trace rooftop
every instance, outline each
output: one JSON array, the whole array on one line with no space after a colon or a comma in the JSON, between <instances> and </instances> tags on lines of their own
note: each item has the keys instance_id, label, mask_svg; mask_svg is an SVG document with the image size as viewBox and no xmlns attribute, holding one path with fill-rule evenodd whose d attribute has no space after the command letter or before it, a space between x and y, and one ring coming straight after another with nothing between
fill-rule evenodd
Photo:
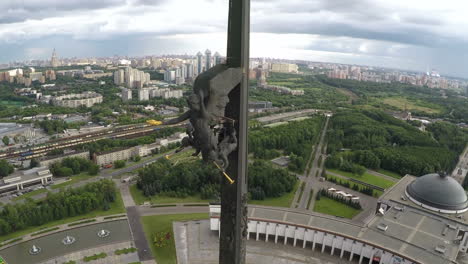
<instances>
[{"instance_id":1,"label":"rooftop","mask_svg":"<svg viewBox=\"0 0 468 264\"><path fill-rule=\"evenodd\" d=\"M3 178L1 183L0 186L4 186L10 184L10 183L21 182L35 179L40 177L51 176L53 176L52 175L47 167L38 167L28 170L21 171L17 171L12 174L8 176Z\"/></svg>"},{"instance_id":2,"label":"rooftop","mask_svg":"<svg viewBox=\"0 0 468 264\"><path fill-rule=\"evenodd\" d=\"M379 201L390 201L394 203L398 204L402 207L412 207L432 215L461 223L467 226L468 222L468 212L464 212L457 214L450 214L438 212L433 211L416 204L409 199L408 198L405 193L407 186L417 179L417 177L409 175L406 175L396 184L389 189L380 197Z\"/></svg>"},{"instance_id":3,"label":"rooftop","mask_svg":"<svg viewBox=\"0 0 468 264\"><path fill-rule=\"evenodd\" d=\"M453 178L444 174L429 174L420 177L410 183L406 189L407 194L413 199L432 208L437 209L450 211L465 210L468 206L468 199L465 191L461 185Z\"/></svg>"},{"instance_id":4,"label":"rooftop","mask_svg":"<svg viewBox=\"0 0 468 264\"><path fill-rule=\"evenodd\" d=\"M415 260L422 263L441 264L451 263L457 258L459 245L455 242L458 234L458 230L466 228L466 225L454 224L449 228L446 222L421 214L417 209L407 208L402 212L392 207L384 216L375 215L367 226L356 224L348 220L297 209L279 208L250 205L248 215L249 221L262 220L280 223L290 223L291 225L304 226L353 239L362 241L368 244L388 250ZM445 246L445 253L438 253L435 249L440 246ZM384 225L388 227L384 230L378 227Z\"/></svg>"}]
</instances>

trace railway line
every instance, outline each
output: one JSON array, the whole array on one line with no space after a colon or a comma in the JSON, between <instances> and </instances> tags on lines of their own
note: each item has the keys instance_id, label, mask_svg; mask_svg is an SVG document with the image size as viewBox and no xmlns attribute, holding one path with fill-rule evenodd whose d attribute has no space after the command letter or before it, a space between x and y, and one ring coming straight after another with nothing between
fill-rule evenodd
<instances>
[{"instance_id":1,"label":"railway line","mask_svg":"<svg viewBox=\"0 0 468 264\"><path fill-rule=\"evenodd\" d=\"M182 124L168 125L159 125L157 126L148 124L144 124L125 126L118 127L101 131L74 136L52 140L42 145L30 148L14 149L6 152L0 153L0 159L12 159L19 158L19 160L25 160L40 157L45 155L52 150L62 149L93 142L104 139L116 139L137 137L153 133L161 129L172 127L184 127L187 123L180 123Z\"/></svg>"}]
</instances>

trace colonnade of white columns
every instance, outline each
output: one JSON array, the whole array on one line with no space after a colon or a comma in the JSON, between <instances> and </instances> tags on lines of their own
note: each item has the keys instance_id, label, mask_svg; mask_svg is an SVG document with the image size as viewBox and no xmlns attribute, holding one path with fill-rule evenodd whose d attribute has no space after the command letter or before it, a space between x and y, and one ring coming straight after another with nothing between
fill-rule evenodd
<instances>
[{"instance_id":1,"label":"colonnade of white columns","mask_svg":"<svg viewBox=\"0 0 468 264\"><path fill-rule=\"evenodd\" d=\"M255 221L251 220L248 225L248 240L251 235L258 241L261 235L265 235L265 242L269 242L270 236L274 236L274 244L278 243L278 238L284 237L283 242L285 246L288 242L292 242L293 246L298 246L307 247L307 242L311 242L311 249L315 251L317 246L321 253L325 252L327 246L331 248L330 255L338 255L339 251L339 258L343 258L348 251L350 262L355 256L359 256L359 264L372 264L375 256L379 264L391 264L395 263L408 264L414 263L385 250L350 238L305 227L260 221ZM212 230L220 230L220 220L211 218L212 224ZM302 244L299 243L302 239Z\"/></svg>"}]
</instances>

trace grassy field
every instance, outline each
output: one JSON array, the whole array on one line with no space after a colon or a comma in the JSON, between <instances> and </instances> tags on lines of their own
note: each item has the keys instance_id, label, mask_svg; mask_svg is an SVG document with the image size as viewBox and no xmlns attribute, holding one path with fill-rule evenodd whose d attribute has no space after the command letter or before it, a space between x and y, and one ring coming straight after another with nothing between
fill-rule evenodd
<instances>
[{"instance_id":1,"label":"grassy field","mask_svg":"<svg viewBox=\"0 0 468 264\"><path fill-rule=\"evenodd\" d=\"M201 158L201 154L197 157L192 156L192 154L196 151L193 149L187 149L186 151L182 151L169 156L169 160L174 164L176 164L180 162L189 162L194 161Z\"/></svg>"},{"instance_id":2,"label":"grassy field","mask_svg":"<svg viewBox=\"0 0 468 264\"><path fill-rule=\"evenodd\" d=\"M154 155L151 155L146 157L142 157L140 161L135 162L130 160L126 161L126 166L123 168L115 169L117 168L106 169L106 173L109 174L126 168L144 163L152 159L160 157L166 155L166 154L171 152L173 150L169 150L166 152ZM119 178L121 178L121 176L116 177ZM133 172L132 174L134 174Z\"/></svg>"},{"instance_id":3,"label":"grassy field","mask_svg":"<svg viewBox=\"0 0 468 264\"><path fill-rule=\"evenodd\" d=\"M25 103L24 102L16 101L0 100L0 105L5 106L23 106Z\"/></svg>"},{"instance_id":4,"label":"grassy field","mask_svg":"<svg viewBox=\"0 0 468 264\"><path fill-rule=\"evenodd\" d=\"M276 198L267 198L264 200L250 200L248 204L252 204L266 206L285 207L289 208L291 204L292 203L296 192L299 187L301 181L297 181L296 185L295 185L293 190L291 192Z\"/></svg>"},{"instance_id":5,"label":"grassy field","mask_svg":"<svg viewBox=\"0 0 468 264\"><path fill-rule=\"evenodd\" d=\"M54 189L63 188L81 181L89 179L98 176L92 176L87 173L84 173L77 175L69 177L72 179L70 180L60 184L52 185L51 188Z\"/></svg>"},{"instance_id":6,"label":"grassy field","mask_svg":"<svg viewBox=\"0 0 468 264\"><path fill-rule=\"evenodd\" d=\"M314 207L314 211L321 213L330 215L343 217L346 218L351 219L355 216L361 212L361 210L358 210L348 206L344 204L322 196L320 200L316 201Z\"/></svg>"},{"instance_id":7,"label":"grassy field","mask_svg":"<svg viewBox=\"0 0 468 264\"><path fill-rule=\"evenodd\" d=\"M402 177L402 176L396 173L386 170L382 169L377 169L379 170L375 170L378 172L385 175L398 179L401 179Z\"/></svg>"},{"instance_id":8,"label":"grassy field","mask_svg":"<svg viewBox=\"0 0 468 264\"><path fill-rule=\"evenodd\" d=\"M162 195L158 195L150 197L147 197L143 195L142 191L138 189L136 185L131 185L130 188L130 192L136 204L142 204L146 201L150 201L152 205L153 204L157 204L178 203L206 203L210 201L202 199L199 195L192 196L188 196L184 198L170 197Z\"/></svg>"},{"instance_id":9,"label":"grassy field","mask_svg":"<svg viewBox=\"0 0 468 264\"><path fill-rule=\"evenodd\" d=\"M401 110L405 110L406 109L410 111L413 110L424 112L431 114L435 113L439 113L443 110L440 106L431 104L427 102L417 100L417 101L408 99L403 97L387 97L389 98L384 98L381 102L388 105L395 107ZM432 107L428 107L429 104Z\"/></svg>"},{"instance_id":10,"label":"grassy field","mask_svg":"<svg viewBox=\"0 0 468 264\"><path fill-rule=\"evenodd\" d=\"M13 238L18 237L45 229L60 225L85 219L94 218L98 216L104 216L117 214L121 213L125 213L125 210L120 192L118 190L116 198L116 201L110 204L110 209L106 211L102 210L96 210L86 214L78 216L63 219L50 222L44 225L35 227L30 227L23 230L19 231L6 235L0 237L0 242Z\"/></svg>"},{"instance_id":11,"label":"grassy field","mask_svg":"<svg viewBox=\"0 0 468 264\"><path fill-rule=\"evenodd\" d=\"M312 118L311 116L305 116L303 117L299 117L291 119L290 121L300 121Z\"/></svg>"},{"instance_id":12,"label":"grassy field","mask_svg":"<svg viewBox=\"0 0 468 264\"><path fill-rule=\"evenodd\" d=\"M327 177L328 179L333 178L339 180L343 183L347 182L348 183L349 183L351 187L354 184L360 187L360 188L364 188L367 187L358 183L356 183L346 179L336 177L329 174L327 174ZM379 197L384 193L381 191L377 190L373 190L374 191L374 195L375 197Z\"/></svg>"},{"instance_id":13,"label":"grassy field","mask_svg":"<svg viewBox=\"0 0 468 264\"><path fill-rule=\"evenodd\" d=\"M173 230L172 223L175 221L184 221L204 219L208 219L210 215L206 214L180 214L176 215L166 215L144 216L141 219L146 237L150 245L153 255L156 259L157 263L172 264L176 264L176 253ZM160 232L170 233L171 235L168 245L160 248L156 248L153 242L153 235Z\"/></svg>"},{"instance_id":14,"label":"grassy field","mask_svg":"<svg viewBox=\"0 0 468 264\"><path fill-rule=\"evenodd\" d=\"M326 169L329 171L340 175L359 180L363 182L377 186L383 188L388 188L394 185L396 183L378 176L373 175L366 172L362 176L356 175L352 173L338 170L334 169Z\"/></svg>"}]
</instances>

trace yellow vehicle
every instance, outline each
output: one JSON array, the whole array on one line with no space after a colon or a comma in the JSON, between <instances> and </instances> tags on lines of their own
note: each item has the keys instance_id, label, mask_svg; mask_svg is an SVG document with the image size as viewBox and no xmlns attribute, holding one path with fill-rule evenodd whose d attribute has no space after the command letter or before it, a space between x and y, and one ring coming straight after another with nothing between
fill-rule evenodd
<instances>
[{"instance_id":1,"label":"yellow vehicle","mask_svg":"<svg viewBox=\"0 0 468 264\"><path fill-rule=\"evenodd\" d=\"M162 121L152 120L147 120L146 123L152 126L157 126L162 125Z\"/></svg>"}]
</instances>

